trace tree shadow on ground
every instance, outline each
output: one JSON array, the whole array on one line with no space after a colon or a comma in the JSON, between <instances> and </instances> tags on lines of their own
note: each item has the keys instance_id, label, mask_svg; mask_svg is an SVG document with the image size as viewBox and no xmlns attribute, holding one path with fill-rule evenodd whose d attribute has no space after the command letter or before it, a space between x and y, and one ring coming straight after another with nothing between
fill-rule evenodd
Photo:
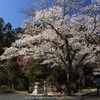
<instances>
[{"instance_id":1,"label":"tree shadow on ground","mask_svg":"<svg viewBox=\"0 0 100 100\"><path fill-rule=\"evenodd\" d=\"M100 100L100 95L98 96L96 91L88 93L82 95L76 96L76 97L80 98L76 100L99 100ZM73 99L75 100L77 99Z\"/></svg>"}]
</instances>

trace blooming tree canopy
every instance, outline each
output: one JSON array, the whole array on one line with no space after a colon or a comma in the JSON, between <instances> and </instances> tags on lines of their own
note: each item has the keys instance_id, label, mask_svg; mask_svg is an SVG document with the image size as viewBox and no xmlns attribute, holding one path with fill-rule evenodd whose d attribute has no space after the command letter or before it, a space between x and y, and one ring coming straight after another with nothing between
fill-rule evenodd
<instances>
[{"instance_id":1,"label":"blooming tree canopy","mask_svg":"<svg viewBox=\"0 0 100 100\"><path fill-rule=\"evenodd\" d=\"M10 48L6 48L4 53L3 54L0 58L1 59L6 59L14 57L21 55L25 55L27 57L34 57L34 59L42 59L42 64L47 64L51 67L57 66L61 66L66 72L69 76L68 79L71 79L71 74L75 71L85 63L90 62L94 62L97 54L100 50L100 6L93 2L93 3L79 9L78 6L81 0L77 0L73 2L73 0L53 0L53 6L48 7L44 9L33 12L29 12L32 13L29 20L24 21L24 26L26 34L23 35L20 39L13 43L11 47ZM44 3L44 7L46 7L45 5ZM70 84L70 80L68 80L69 82Z\"/></svg>"}]
</instances>

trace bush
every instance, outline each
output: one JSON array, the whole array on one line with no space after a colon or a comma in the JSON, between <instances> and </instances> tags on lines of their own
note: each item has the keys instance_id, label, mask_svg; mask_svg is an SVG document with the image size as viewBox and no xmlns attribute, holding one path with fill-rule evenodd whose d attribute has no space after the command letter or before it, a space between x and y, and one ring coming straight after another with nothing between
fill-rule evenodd
<instances>
[{"instance_id":1,"label":"bush","mask_svg":"<svg viewBox=\"0 0 100 100\"><path fill-rule=\"evenodd\" d=\"M21 78L19 78L18 77L17 82L15 89L18 90L25 90L25 80Z\"/></svg>"},{"instance_id":2,"label":"bush","mask_svg":"<svg viewBox=\"0 0 100 100\"><path fill-rule=\"evenodd\" d=\"M15 90L11 88L6 85L2 85L0 88L0 93L13 93L14 91Z\"/></svg>"},{"instance_id":3,"label":"bush","mask_svg":"<svg viewBox=\"0 0 100 100\"><path fill-rule=\"evenodd\" d=\"M20 84L17 85L16 89L19 90L25 90L25 89L24 85L20 83Z\"/></svg>"},{"instance_id":4,"label":"bush","mask_svg":"<svg viewBox=\"0 0 100 100\"><path fill-rule=\"evenodd\" d=\"M6 85L2 85L0 88L1 89L7 89L9 87Z\"/></svg>"}]
</instances>

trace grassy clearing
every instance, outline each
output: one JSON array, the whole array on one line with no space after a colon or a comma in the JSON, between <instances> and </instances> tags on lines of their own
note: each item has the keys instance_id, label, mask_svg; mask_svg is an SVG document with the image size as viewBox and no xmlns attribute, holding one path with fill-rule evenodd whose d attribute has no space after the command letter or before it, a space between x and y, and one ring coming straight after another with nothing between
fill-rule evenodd
<instances>
[{"instance_id":1,"label":"grassy clearing","mask_svg":"<svg viewBox=\"0 0 100 100\"><path fill-rule=\"evenodd\" d=\"M96 91L96 88L88 87L89 88L85 88L80 90L76 93L74 94L82 94L91 92Z\"/></svg>"},{"instance_id":2,"label":"grassy clearing","mask_svg":"<svg viewBox=\"0 0 100 100\"><path fill-rule=\"evenodd\" d=\"M26 91L21 91L15 90L15 93L22 94L28 94L28 92Z\"/></svg>"},{"instance_id":3,"label":"grassy clearing","mask_svg":"<svg viewBox=\"0 0 100 100\"><path fill-rule=\"evenodd\" d=\"M85 88L80 91L81 92L90 92L88 91L92 92L90 91L95 91L96 89L97 88L87 87L89 88Z\"/></svg>"},{"instance_id":4,"label":"grassy clearing","mask_svg":"<svg viewBox=\"0 0 100 100\"><path fill-rule=\"evenodd\" d=\"M96 88L88 87L89 88L85 88L80 90L76 93L74 94L79 94L83 93L96 91ZM15 90L15 93L22 94L28 94L28 92L26 91L21 91ZM55 97L56 96L60 96L58 95L52 95ZM59 95L62 96L64 95ZM49 94L48 96L50 96Z\"/></svg>"}]
</instances>

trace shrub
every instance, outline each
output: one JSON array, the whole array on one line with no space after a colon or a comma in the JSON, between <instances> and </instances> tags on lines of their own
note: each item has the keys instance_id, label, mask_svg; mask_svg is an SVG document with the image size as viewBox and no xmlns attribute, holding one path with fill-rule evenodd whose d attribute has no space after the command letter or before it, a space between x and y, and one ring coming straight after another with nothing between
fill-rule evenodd
<instances>
[{"instance_id":1,"label":"shrub","mask_svg":"<svg viewBox=\"0 0 100 100\"><path fill-rule=\"evenodd\" d=\"M13 93L14 91L15 90L11 88L6 85L2 85L0 88L0 93Z\"/></svg>"}]
</instances>

